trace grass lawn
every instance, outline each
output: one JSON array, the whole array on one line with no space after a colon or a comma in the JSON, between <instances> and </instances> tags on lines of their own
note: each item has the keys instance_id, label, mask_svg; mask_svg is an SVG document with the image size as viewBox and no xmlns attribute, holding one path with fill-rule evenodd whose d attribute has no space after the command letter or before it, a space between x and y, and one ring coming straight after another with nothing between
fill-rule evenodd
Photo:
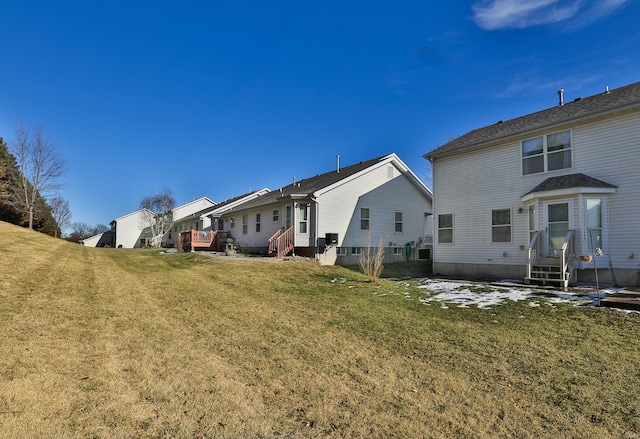
<instances>
[{"instance_id":1,"label":"grass lawn","mask_svg":"<svg viewBox=\"0 0 640 439\"><path fill-rule=\"evenodd\" d=\"M162 255L156 250L95 249L81 247L0 222L0 438L324 438L329 437L502 438L637 438L640 431L640 317L611 310L564 305L532 307L521 301L485 309L430 306L397 294L373 294L407 287L389 278L370 285L359 272L339 267L321 267L312 262L225 258L193 254Z\"/></svg>"}]
</instances>

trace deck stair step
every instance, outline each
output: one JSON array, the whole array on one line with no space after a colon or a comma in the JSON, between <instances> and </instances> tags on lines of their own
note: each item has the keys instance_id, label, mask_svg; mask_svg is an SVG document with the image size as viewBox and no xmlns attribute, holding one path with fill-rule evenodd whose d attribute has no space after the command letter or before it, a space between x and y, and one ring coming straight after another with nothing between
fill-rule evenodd
<instances>
[{"instance_id":1,"label":"deck stair step","mask_svg":"<svg viewBox=\"0 0 640 439\"><path fill-rule=\"evenodd\" d=\"M640 311L640 291L624 290L619 291L616 293L600 299L599 305L603 307L610 307Z\"/></svg>"},{"instance_id":2,"label":"deck stair step","mask_svg":"<svg viewBox=\"0 0 640 439\"><path fill-rule=\"evenodd\" d=\"M550 257L548 258L538 258L532 267L531 272L531 276L524 279L529 283L539 283L543 285L550 284L563 285L568 278L569 275L568 271L563 273L560 264L560 260L557 258Z\"/></svg>"}]
</instances>

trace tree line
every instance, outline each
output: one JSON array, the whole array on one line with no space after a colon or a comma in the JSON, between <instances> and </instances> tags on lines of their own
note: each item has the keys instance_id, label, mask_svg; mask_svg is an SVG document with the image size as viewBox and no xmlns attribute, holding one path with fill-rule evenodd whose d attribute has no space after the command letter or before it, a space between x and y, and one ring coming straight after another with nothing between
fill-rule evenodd
<instances>
[{"instance_id":1,"label":"tree line","mask_svg":"<svg viewBox=\"0 0 640 439\"><path fill-rule=\"evenodd\" d=\"M31 128L18 121L15 138L9 145L0 136L0 220L32 229L59 238L62 230L70 225L71 215L69 204L58 192L63 187L60 179L67 170L66 161L58 154L56 145L45 136L41 127Z\"/></svg>"}]
</instances>

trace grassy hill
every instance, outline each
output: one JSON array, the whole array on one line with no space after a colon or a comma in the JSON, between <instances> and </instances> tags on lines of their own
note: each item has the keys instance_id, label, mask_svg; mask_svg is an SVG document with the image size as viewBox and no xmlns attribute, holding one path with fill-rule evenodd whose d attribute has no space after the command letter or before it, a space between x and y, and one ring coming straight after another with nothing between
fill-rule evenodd
<instances>
[{"instance_id":1,"label":"grassy hill","mask_svg":"<svg viewBox=\"0 0 640 439\"><path fill-rule=\"evenodd\" d=\"M156 250L95 249L79 246L0 222L0 438L115 438L451 437L466 438L521 437L636 437L640 430L640 351L640 319L638 315L565 305L532 307L523 302L486 309L440 308L405 299L406 284L387 279L369 285L361 274L339 267L321 267L311 262L218 258L195 254L162 255Z\"/></svg>"}]
</instances>

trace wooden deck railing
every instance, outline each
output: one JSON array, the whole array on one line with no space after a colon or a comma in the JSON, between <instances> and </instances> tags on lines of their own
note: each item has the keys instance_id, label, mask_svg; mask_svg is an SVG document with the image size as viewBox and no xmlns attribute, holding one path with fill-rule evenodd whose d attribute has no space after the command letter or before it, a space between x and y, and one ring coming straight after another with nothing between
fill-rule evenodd
<instances>
[{"instance_id":1,"label":"wooden deck railing","mask_svg":"<svg viewBox=\"0 0 640 439\"><path fill-rule=\"evenodd\" d=\"M294 228L292 225L289 229L285 230L282 228L280 229L269 238L269 254L275 254L279 258L284 257L294 249Z\"/></svg>"},{"instance_id":2,"label":"wooden deck railing","mask_svg":"<svg viewBox=\"0 0 640 439\"><path fill-rule=\"evenodd\" d=\"M232 237L229 231L204 231L190 230L188 231L184 231L180 233L183 248L188 248L193 252L197 248L206 248L208 249L212 248L217 251L223 250L226 244L227 239Z\"/></svg>"},{"instance_id":3,"label":"wooden deck railing","mask_svg":"<svg viewBox=\"0 0 640 439\"><path fill-rule=\"evenodd\" d=\"M269 254L273 254L277 253L277 239L283 232L284 234L284 228L282 227L276 231L269 239L268 241L269 245Z\"/></svg>"}]
</instances>

